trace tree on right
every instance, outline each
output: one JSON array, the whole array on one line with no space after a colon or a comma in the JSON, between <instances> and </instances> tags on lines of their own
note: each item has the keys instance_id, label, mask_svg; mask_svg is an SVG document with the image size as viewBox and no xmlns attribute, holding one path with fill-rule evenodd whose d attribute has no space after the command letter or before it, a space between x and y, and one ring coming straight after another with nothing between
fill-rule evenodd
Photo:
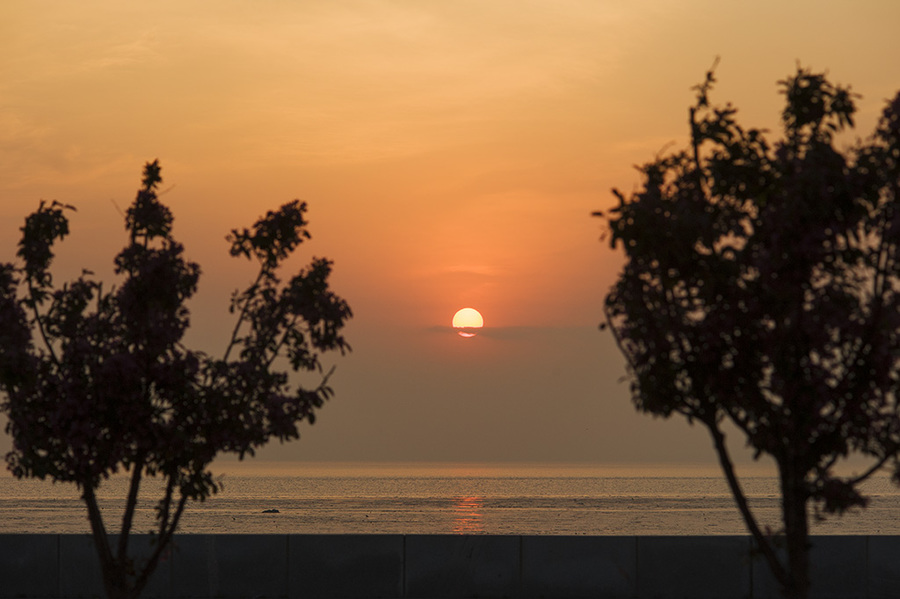
<instances>
[{"instance_id":1,"label":"tree on right","mask_svg":"<svg viewBox=\"0 0 900 599\"><path fill-rule=\"evenodd\" d=\"M678 414L708 429L722 469L750 534L788 598L807 598L812 584L809 577L810 519L866 506L859 484L888 467L900 481L900 132L900 93L887 103L873 134L852 144L836 141L835 135L854 126L855 98L849 87L833 84L825 74L798 67L797 73L778 83L784 97L783 136L772 143L764 131L739 125L732 105L716 106L709 100L716 75L708 72L689 111L691 143L685 150L664 155L641 167L643 185L628 196L614 189L619 204L604 215L610 246L624 250L625 266L605 300L605 322L626 359L633 401L639 410L664 417ZM768 455L778 468L783 529L765 531L755 517L739 482L725 438L726 422L742 433L757 459Z\"/></svg>"}]
</instances>

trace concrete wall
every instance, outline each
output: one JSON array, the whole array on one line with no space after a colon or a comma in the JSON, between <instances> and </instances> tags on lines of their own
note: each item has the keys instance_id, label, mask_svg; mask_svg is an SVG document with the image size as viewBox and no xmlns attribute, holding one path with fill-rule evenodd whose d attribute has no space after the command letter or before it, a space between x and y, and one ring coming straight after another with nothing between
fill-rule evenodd
<instances>
[{"instance_id":1,"label":"concrete wall","mask_svg":"<svg viewBox=\"0 0 900 599\"><path fill-rule=\"evenodd\" d=\"M414 535L182 535L143 595L147 598L369 598L600 598L669 598L714 599L779 598L778 589L761 558L753 558L749 536L670 537L638 536L605 537ZM87 535L6 535L0 535L0 598L76 598L104 595L92 541ZM900 536L819 536L813 538L813 597L824 599L900 598ZM149 537L137 536L135 548L149 550Z\"/></svg>"}]
</instances>

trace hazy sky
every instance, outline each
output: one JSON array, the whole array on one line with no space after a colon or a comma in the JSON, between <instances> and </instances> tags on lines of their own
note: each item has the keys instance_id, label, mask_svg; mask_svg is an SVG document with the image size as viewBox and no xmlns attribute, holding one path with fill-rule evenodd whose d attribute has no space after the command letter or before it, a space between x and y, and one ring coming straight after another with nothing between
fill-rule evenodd
<instances>
[{"instance_id":1,"label":"hazy sky","mask_svg":"<svg viewBox=\"0 0 900 599\"><path fill-rule=\"evenodd\" d=\"M612 205L611 186L631 191L640 180L632 165L647 162L669 144L684 145L690 89L720 55L716 100L735 102L745 123L777 130L781 101L775 84L803 63L862 93L858 132L867 135L886 99L900 87L900 4L894 0L849 1L593 0L222 1L88 2L9 0L0 6L0 260L12 259L22 220L43 199L74 203L73 232L57 262L59 280L86 268L108 275L112 257L125 241L120 211L133 199L145 161L160 158L166 201L176 214L176 235L205 270L193 310L191 344L213 352L226 341L228 295L250 276L250 264L228 258L225 233L296 197L308 201L312 238L293 267L321 255L335 260L333 288L347 299L356 314L346 332L354 353L335 360L334 397L299 442L264 450L262 458L297 460L711 462L714 454L704 432L677 419L666 423L634 412L622 377L624 366L608 334L598 332L602 302L621 262L600 240L601 223L589 214ZM448 328L455 310L474 306L485 316L484 334L464 340Z\"/></svg>"}]
</instances>

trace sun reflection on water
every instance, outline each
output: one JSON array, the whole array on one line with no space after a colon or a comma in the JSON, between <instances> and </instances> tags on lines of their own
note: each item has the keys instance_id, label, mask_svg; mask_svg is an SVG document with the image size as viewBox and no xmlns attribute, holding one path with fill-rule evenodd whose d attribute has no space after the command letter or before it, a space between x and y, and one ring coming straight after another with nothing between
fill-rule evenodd
<instances>
[{"instance_id":1,"label":"sun reflection on water","mask_svg":"<svg viewBox=\"0 0 900 599\"><path fill-rule=\"evenodd\" d=\"M478 533L484 532L483 523L483 516L482 512L483 508L484 498L480 496L463 496L454 499L453 508L454 513L453 532L460 534Z\"/></svg>"}]
</instances>

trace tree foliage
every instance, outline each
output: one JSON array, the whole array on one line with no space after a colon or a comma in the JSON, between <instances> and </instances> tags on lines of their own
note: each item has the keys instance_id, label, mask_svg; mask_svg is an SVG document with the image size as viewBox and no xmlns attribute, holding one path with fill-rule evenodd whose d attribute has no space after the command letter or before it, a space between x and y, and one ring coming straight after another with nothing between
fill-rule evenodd
<instances>
[{"instance_id":1,"label":"tree foliage","mask_svg":"<svg viewBox=\"0 0 900 599\"><path fill-rule=\"evenodd\" d=\"M606 321L627 360L633 400L639 410L666 417L676 413L707 428L746 525L788 596L805 597L808 592L808 541L810 508L819 516L866 505L858 484L889 463L897 467L900 444L900 173L900 94L887 104L873 135L841 150L835 134L854 126L855 96L848 87L831 84L826 75L799 68L796 74L778 83L785 98L783 139L771 143L763 131L739 125L734 106L715 107L708 98L716 78L710 70L689 112L691 143L687 149L662 156L641 168L644 185L628 197L614 189L619 204L606 215L611 246L625 250L625 268L605 300ZM779 560L773 539L762 532L745 499L724 440L723 423L736 425L757 458L770 455L778 468L787 560ZM840 474L837 467L851 456L867 457L869 465L852 475Z\"/></svg>"},{"instance_id":2,"label":"tree foliage","mask_svg":"<svg viewBox=\"0 0 900 599\"><path fill-rule=\"evenodd\" d=\"M285 282L279 276L279 267L308 236L305 203L293 201L259 219L251 228L230 232L231 256L250 258L260 265L255 281L232 297L231 312L237 315L233 332L221 359L185 347L181 340L191 321L187 303L197 289L201 268L184 257L184 248L172 236L173 215L155 193L161 180L159 163L146 164L141 189L125 215L127 243L114 262L119 284L107 289L86 270L77 280L55 287L50 268L55 244L69 234L68 205L43 202L25 221L17 255L22 262L0 264L0 388L14 449L5 457L13 475L74 483L83 494L109 597L137 597L174 534L188 500L203 500L219 489L208 467L219 452L231 452L243 457L272 439L297 439L299 422L314 422L315 412L331 394L326 375L313 390L296 383L275 359L286 357L292 371L322 372L321 353L349 350L341 330L352 311L327 285L332 263L320 258ZM155 548L147 562L138 565L129 555L128 542L143 477L162 477L165 491L156 506ZM122 470L130 473L130 484L117 542L113 547L95 495L104 480Z\"/></svg>"}]
</instances>

